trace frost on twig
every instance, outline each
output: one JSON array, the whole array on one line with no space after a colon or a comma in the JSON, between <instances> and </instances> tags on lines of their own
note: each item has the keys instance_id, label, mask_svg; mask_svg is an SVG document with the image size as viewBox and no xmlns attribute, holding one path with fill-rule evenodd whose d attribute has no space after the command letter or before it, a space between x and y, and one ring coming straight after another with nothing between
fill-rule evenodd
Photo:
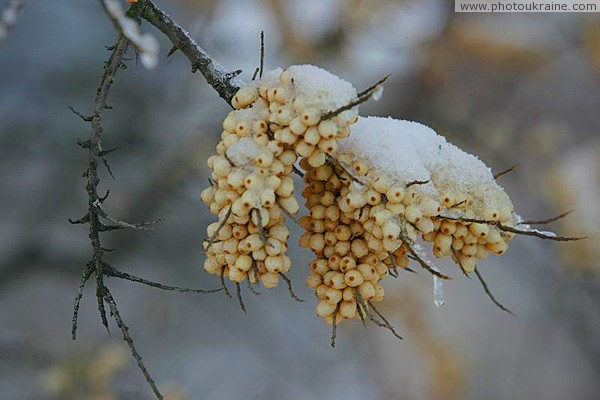
<instances>
[{"instance_id":1,"label":"frost on twig","mask_svg":"<svg viewBox=\"0 0 600 400\"><path fill-rule=\"evenodd\" d=\"M140 55L140 60L145 67L151 69L157 65L159 52L159 43L153 35L147 33L142 34L138 23L131 18L127 17L120 1L114 0L102 0L103 5L107 13L115 26L120 32L134 47Z\"/></svg>"},{"instance_id":2,"label":"frost on twig","mask_svg":"<svg viewBox=\"0 0 600 400\"><path fill-rule=\"evenodd\" d=\"M16 25L17 21L18 11L22 8L24 4L24 0L11 0L7 6L1 11L0 18L0 46L6 41L9 31Z\"/></svg>"}]
</instances>

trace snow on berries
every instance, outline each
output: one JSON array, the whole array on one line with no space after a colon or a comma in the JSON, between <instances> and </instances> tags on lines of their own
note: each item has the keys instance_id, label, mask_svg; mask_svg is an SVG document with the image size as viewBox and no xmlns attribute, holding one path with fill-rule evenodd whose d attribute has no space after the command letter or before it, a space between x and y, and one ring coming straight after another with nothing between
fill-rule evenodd
<instances>
[{"instance_id":1,"label":"snow on berries","mask_svg":"<svg viewBox=\"0 0 600 400\"><path fill-rule=\"evenodd\" d=\"M533 229L516 215L509 197L497 183L491 171L482 161L451 144L431 129L419 123L378 117L358 118L358 104L380 95L384 78L369 89L358 94L351 84L320 68L306 64L267 72L261 79L239 89L230 102L234 108L223 121L223 130L215 154L208 159L211 186L202 191L201 199L219 219L207 227L207 239L202 243L207 258L203 269L219 276L226 292L225 278L235 283L241 305L240 283L246 281L252 291L255 283L270 288L276 287L282 277L295 299L287 274L293 263L287 255L289 231L285 224L287 214L304 228L299 245L311 250L315 257L310 263L306 285L314 290L317 298L316 314L333 325L332 346L335 339L335 325L342 320L357 318L366 319L399 335L373 304L384 299L382 280L415 262L434 276L434 295L436 306L444 303L441 280L449 278L430 263L417 241L431 242L434 257L450 257L466 275L474 272L489 296L499 307L507 311L492 295L476 267L477 262L490 254L502 255L507 249L509 242L517 233L554 240L577 240ZM293 216L299 212L292 173L302 175L305 186L302 193L308 213L297 220Z\"/></svg>"},{"instance_id":2,"label":"snow on berries","mask_svg":"<svg viewBox=\"0 0 600 400\"><path fill-rule=\"evenodd\" d=\"M395 233L394 240L400 240L409 244L420 238L433 244L433 253L437 258L450 257L467 273L473 272L478 259L485 259L489 253L503 254L514 234L500 229L498 225L473 221L499 222L505 226L514 227L516 223L512 202L504 191L496 182L491 171L482 161L451 144L431 129L419 123L383 118L371 117L360 119L353 129L352 137L342 142L338 159L343 163L347 163L368 184L352 196L355 204L368 196L369 190L379 195L389 211L388 230Z\"/></svg>"}]
</instances>

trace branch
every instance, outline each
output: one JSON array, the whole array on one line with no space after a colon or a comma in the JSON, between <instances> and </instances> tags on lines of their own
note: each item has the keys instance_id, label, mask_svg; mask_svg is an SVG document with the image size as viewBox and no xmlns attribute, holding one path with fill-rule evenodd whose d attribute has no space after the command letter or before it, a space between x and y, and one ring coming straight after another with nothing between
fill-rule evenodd
<instances>
[{"instance_id":1,"label":"branch","mask_svg":"<svg viewBox=\"0 0 600 400\"><path fill-rule=\"evenodd\" d=\"M244 84L237 76L236 72L229 71L210 57L203 48L199 46L181 26L174 21L164 12L160 9L150 0L145 0L145 5L142 10L141 15L142 17L161 31L170 39L174 47L178 49L188 58L192 65L192 72L199 70L206 79L209 84L219 93L220 97L230 104L232 98Z\"/></svg>"}]
</instances>

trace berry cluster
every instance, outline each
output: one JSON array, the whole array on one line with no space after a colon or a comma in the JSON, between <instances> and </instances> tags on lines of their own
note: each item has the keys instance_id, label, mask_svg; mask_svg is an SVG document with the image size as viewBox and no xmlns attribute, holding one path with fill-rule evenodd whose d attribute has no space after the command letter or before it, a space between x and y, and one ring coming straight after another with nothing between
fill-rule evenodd
<instances>
[{"instance_id":1,"label":"berry cluster","mask_svg":"<svg viewBox=\"0 0 600 400\"><path fill-rule=\"evenodd\" d=\"M200 195L213 214L218 215L219 221L209 225L207 229L208 238L203 245L208 257L203 267L207 272L225 277L238 284L247 279L252 283L261 282L264 287L272 288L278 285L279 277L290 269L291 261L285 254L288 247L289 232L285 225L283 212L292 215L299 211L299 204L293 196L294 184L291 174L298 156L303 157L309 165L316 167L324 165L327 156L336 152L338 139L349 136L349 123L356 121L356 112L351 110L328 118L324 118L338 107L340 101L351 101L357 95L352 86L327 72L312 66L293 66L284 71L278 70L270 72L263 79L240 89L231 101L234 109L223 121L223 130L216 155L209 157L208 164L212 171L210 186ZM311 76L322 76L323 85L316 85Z\"/></svg>"},{"instance_id":2,"label":"berry cluster","mask_svg":"<svg viewBox=\"0 0 600 400\"><path fill-rule=\"evenodd\" d=\"M239 90L232 100L234 110L225 119L217 153L207 161L212 171L210 187L202 192L202 199L219 220L208 226L204 249L208 257L203 268L208 272L230 280L238 285L246 279L249 285L260 283L268 289L277 286L282 276L292 293L289 280L285 275L292 265L287 254L289 233L284 214L295 215L300 209L295 199L292 172L302 175L306 186L302 193L309 215L301 217L298 222L305 231L300 240L301 246L312 250L316 257L310 264L311 273L306 280L307 286L315 290L318 299L317 314L335 327L340 320L367 317L376 324L395 331L373 305L385 297L381 280L414 260L438 278L448 278L424 258L416 241L432 242L434 257L450 257L466 275L476 270L476 262L490 254L504 254L515 232L557 240L574 240L538 232L519 222L510 200L487 166L476 157L464 152L424 125L385 118L358 118L357 105L378 93L382 81L360 94L347 82L317 67L304 65L269 72L262 78Z\"/></svg>"}]
</instances>

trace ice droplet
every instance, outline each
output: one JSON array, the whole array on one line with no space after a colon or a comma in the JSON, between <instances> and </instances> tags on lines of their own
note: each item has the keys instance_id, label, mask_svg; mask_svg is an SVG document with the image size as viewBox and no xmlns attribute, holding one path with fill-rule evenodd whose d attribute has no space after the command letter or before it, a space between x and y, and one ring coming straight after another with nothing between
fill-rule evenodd
<instances>
[{"instance_id":1,"label":"ice droplet","mask_svg":"<svg viewBox=\"0 0 600 400\"><path fill-rule=\"evenodd\" d=\"M437 307L441 307L445 305L445 298L443 284L443 280L437 276L433 276L433 287L434 299L434 303ZM436 269L438 268L434 268L435 271L439 272L440 271Z\"/></svg>"}]
</instances>

